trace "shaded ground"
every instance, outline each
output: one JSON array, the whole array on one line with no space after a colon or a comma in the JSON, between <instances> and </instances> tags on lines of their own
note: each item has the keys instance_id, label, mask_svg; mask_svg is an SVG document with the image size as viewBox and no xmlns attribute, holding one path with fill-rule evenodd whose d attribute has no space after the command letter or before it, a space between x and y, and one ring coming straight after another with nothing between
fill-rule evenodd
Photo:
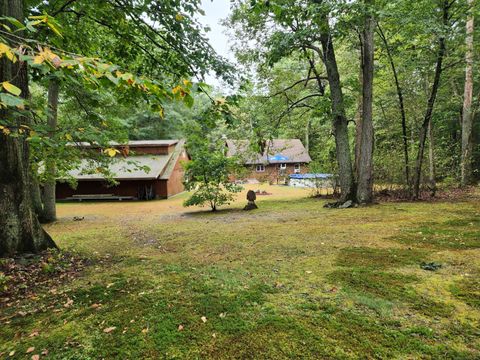
<instances>
[{"instance_id":1,"label":"shaded ground","mask_svg":"<svg viewBox=\"0 0 480 360\"><path fill-rule=\"evenodd\" d=\"M36 295L0 309L0 359L15 351L12 358L30 358L33 354L55 359L146 358L271 359L294 358L356 359L361 358L431 358L480 359L480 206L478 194L473 194L458 201L427 203L389 203L367 208L336 210L323 209L323 200L306 198L307 192L297 189L263 186L272 196L258 197L259 211L242 212L246 190L232 207L214 214L181 208L183 196L164 201L131 203L63 204L59 206L60 221L47 228L62 248L93 260L80 275L58 285L54 291L43 287L34 290ZM444 265L437 272L420 269L421 262L435 262ZM74 216L84 217L83 221L73 221Z\"/></svg>"}]
</instances>

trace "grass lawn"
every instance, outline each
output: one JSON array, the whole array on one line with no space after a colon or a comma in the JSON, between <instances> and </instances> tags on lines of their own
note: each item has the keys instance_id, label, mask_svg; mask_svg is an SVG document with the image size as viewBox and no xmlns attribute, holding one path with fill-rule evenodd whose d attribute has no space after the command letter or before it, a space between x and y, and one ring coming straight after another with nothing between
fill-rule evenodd
<instances>
[{"instance_id":1,"label":"grass lawn","mask_svg":"<svg viewBox=\"0 0 480 360\"><path fill-rule=\"evenodd\" d=\"M0 358L28 358L47 349L49 359L198 359L273 359L294 358L357 359L361 358L404 359L480 359L480 193L460 201L425 203L388 203L365 208L333 210L323 208L324 200L308 198L306 191L277 186L256 186L271 192L272 196L259 196L259 210L242 212L246 190L241 193L237 202L217 213L182 208L183 195L165 201L64 204L59 205L60 220L46 228L61 248L94 259L74 280L61 282L55 287L35 289L35 295L24 298L10 306L0 307ZM423 262L435 262L444 265L437 271L426 271L419 266ZM84 221L73 221L74 216L84 217ZM36 349L26 354L29 346Z\"/></svg>"}]
</instances>

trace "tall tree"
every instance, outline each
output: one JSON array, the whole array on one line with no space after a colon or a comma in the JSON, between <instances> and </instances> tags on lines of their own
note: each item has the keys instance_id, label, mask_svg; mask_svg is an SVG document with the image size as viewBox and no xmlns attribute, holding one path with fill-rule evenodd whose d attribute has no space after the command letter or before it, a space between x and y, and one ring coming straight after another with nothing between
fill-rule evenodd
<instances>
[{"instance_id":1,"label":"tall tree","mask_svg":"<svg viewBox=\"0 0 480 360\"><path fill-rule=\"evenodd\" d=\"M446 51L446 35L449 18L449 10L454 2L455 0L451 2L448 0L441 0L441 11L442 17L440 33L438 40L438 46L436 63L433 84L432 84L426 110L420 131L418 150L415 166L415 171L413 181L413 197L418 200L420 193L420 186L422 174L422 167L423 163L425 146L428 130L431 120L440 84L441 76L443 69L443 63Z\"/></svg>"},{"instance_id":2,"label":"tall tree","mask_svg":"<svg viewBox=\"0 0 480 360\"><path fill-rule=\"evenodd\" d=\"M49 235L42 229L34 209L31 191L32 185L32 179L29 164L29 147L26 133L16 137L10 136L5 131L0 134L0 211L2 215L0 219L0 256L21 252L36 252L47 248L56 246ZM0 60L0 83L8 82L20 89L22 98L27 99L29 94L28 81L28 71L26 62L17 61L13 62L3 56ZM0 4L0 16L14 18L23 23L24 13L23 0L2 0ZM27 117L19 115L10 109L2 108L0 112L0 119L15 118L14 122L17 128L30 125L30 121Z\"/></svg>"},{"instance_id":3,"label":"tall tree","mask_svg":"<svg viewBox=\"0 0 480 360\"><path fill-rule=\"evenodd\" d=\"M358 162L358 185L356 198L359 203L364 204L371 203L373 198L373 151L374 141L373 118L373 86L374 64L374 36L375 22L373 12L374 0L365 0L365 19L362 34L362 105L360 145L359 148L360 158Z\"/></svg>"},{"instance_id":4,"label":"tall tree","mask_svg":"<svg viewBox=\"0 0 480 360\"><path fill-rule=\"evenodd\" d=\"M336 146L336 157L338 165L339 179L341 190L341 197L340 202L344 202L348 200L355 200L355 190L356 186L353 172L348 131L348 119L345 112L344 97L332 38L332 34L328 22L328 17L322 16L322 31L320 34L320 39L322 46L324 63L327 73L330 90L330 94L332 105L333 124Z\"/></svg>"},{"instance_id":5,"label":"tall tree","mask_svg":"<svg viewBox=\"0 0 480 360\"><path fill-rule=\"evenodd\" d=\"M466 28L466 46L465 61L466 65L465 74L464 97L463 102L462 125L461 164L461 186L470 185L473 181L472 163L473 143L473 138L472 134L473 124L472 102L473 98L473 74L474 52L474 12L475 0L467 0L468 6Z\"/></svg>"},{"instance_id":6,"label":"tall tree","mask_svg":"<svg viewBox=\"0 0 480 360\"><path fill-rule=\"evenodd\" d=\"M56 167L55 160L51 158L47 158L45 161L45 167L46 181L43 187L43 192L42 196L43 208L42 219L46 222L52 222L56 220ZM50 137L54 137L57 128L58 106L60 87L60 80L54 76L49 81L48 87L47 124Z\"/></svg>"},{"instance_id":7,"label":"tall tree","mask_svg":"<svg viewBox=\"0 0 480 360\"><path fill-rule=\"evenodd\" d=\"M407 119L406 115L404 99L404 95L402 87L400 83L397 69L387 38L380 25L378 25L378 31L381 39L384 45L390 67L394 78L396 91L398 102L398 106L401 117L402 136L404 160L404 166L405 180L408 190L410 196L411 194L410 167L409 160L408 136L407 131Z\"/></svg>"}]
</instances>

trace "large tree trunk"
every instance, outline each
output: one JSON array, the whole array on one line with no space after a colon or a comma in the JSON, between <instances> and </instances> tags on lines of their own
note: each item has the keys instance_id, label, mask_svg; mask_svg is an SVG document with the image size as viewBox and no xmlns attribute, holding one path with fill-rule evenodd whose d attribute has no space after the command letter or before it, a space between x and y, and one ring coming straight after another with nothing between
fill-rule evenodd
<instances>
[{"instance_id":1,"label":"large tree trunk","mask_svg":"<svg viewBox=\"0 0 480 360\"><path fill-rule=\"evenodd\" d=\"M51 247L56 247L50 236L42 228L33 207L31 188L32 184L29 166L29 150L25 134L15 138L1 133L0 138L0 214L0 256L4 256L24 252L36 252ZM9 81L21 89L23 98L28 98L28 77L26 63L20 62L13 63L3 57L0 61L0 82ZM1 0L0 16L13 17L23 22L23 0ZM24 117L16 117L16 123L12 125L12 130L16 131L21 124L29 125L29 120ZM1 118L6 119L14 118L7 110L3 109L0 113Z\"/></svg>"},{"instance_id":2,"label":"large tree trunk","mask_svg":"<svg viewBox=\"0 0 480 360\"><path fill-rule=\"evenodd\" d=\"M46 159L45 173L47 179L44 185L43 194L43 220L46 222L52 222L56 220L56 168L54 159ZM56 130L57 126L58 101L59 97L59 89L60 85L58 79L52 78L49 83L48 92L48 121L49 135L53 136Z\"/></svg>"},{"instance_id":3,"label":"large tree trunk","mask_svg":"<svg viewBox=\"0 0 480 360\"><path fill-rule=\"evenodd\" d=\"M354 168L355 180L356 178L358 181L359 173L360 154L361 144L362 125L363 109L363 67L363 41L360 36L360 59L359 80L360 88L361 90L357 99L357 108L355 116L355 159Z\"/></svg>"},{"instance_id":4,"label":"large tree trunk","mask_svg":"<svg viewBox=\"0 0 480 360\"><path fill-rule=\"evenodd\" d=\"M394 60L386 37L381 28L379 24L378 26L379 34L384 44L392 72L394 77L398 101L399 110L401 115L402 136L403 140L404 164L405 179L409 194L411 197L410 165L409 167L409 152L408 143L407 126L406 111L405 111L403 91L398 78L398 75Z\"/></svg>"},{"instance_id":5,"label":"large tree trunk","mask_svg":"<svg viewBox=\"0 0 480 360\"><path fill-rule=\"evenodd\" d=\"M464 90L463 114L462 119L462 142L461 165L461 186L470 185L473 181L472 163L473 141L472 131L473 125L473 114L472 110L473 88L473 67L474 45L474 17L473 13L474 4L474 0L468 0L469 9L468 10L466 30L466 53L465 57L466 65L465 83Z\"/></svg>"},{"instance_id":6,"label":"large tree trunk","mask_svg":"<svg viewBox=\"0 0 480 360\"><path fill-rule=\"evenodd\" d=\"M321 39L325 65L330 88L330 94L332 103L332 107L334 134L336 143L336 154L338 166L339 179L341 191L341 196L340 201L344 202L348 200L355 200L355 184L351 159L348 131L348 120L346 116L343 98L343 94L332 40L329 26L327 18L324 18L324 25L325 31L322 32Z\"/></svg>"},{"instance_id":7,"label":"large tree trunk","mask_svg":"<svg viewBox=\"0 0 480 360\"><path fill-rule=\"evenodd\" d=\"M446 50L446 42L445 35L441 34L439 38L439 46L437 56L436 67L434 77L434 81L432 85L430 96L427 105L427 107L423 122L420 131L419 142L413 182L413 198L418 200L420 192L420 186L422 171L422 167L424 155L425 144L429 125L432 115L440 82L443 61ZM448 24L449 14L449 9L450 5L448 0L443 0L442 10L443 18L442 22L445 28Z\"/></svg>"},{"instance_id":8,"label":"large tree trunk","mask_svg":"<svg viewBox=\"0 0 480 360\"><path fill-rule=\"evenodd\" d=\"M375 23L371 7L375 1L372 0L365 0L367 11L364 28L362 33L363 45L363 50L362 63L363 67L362 98L362 116L360 142L360 158L358 164L358 174L357 201L361 204L367 204L372 202L373 198L373 148L374 144L373 115L373 87L374 65L374 33Z\"/></svg>"}]
</instances>

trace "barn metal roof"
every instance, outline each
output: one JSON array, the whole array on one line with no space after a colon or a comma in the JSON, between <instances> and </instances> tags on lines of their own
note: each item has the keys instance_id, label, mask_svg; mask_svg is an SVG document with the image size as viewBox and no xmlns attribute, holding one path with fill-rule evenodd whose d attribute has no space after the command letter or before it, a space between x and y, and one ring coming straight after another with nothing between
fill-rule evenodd
<instances>
[{"instance_id":1,"label":"barn metal roof","mask_svg":"<svg viewBox=\"0 0 480 360\"><path fill-rule=\"evenodd\" d=\"M312 161L307 151L299 139L274 139L267 141L264 153L262 154L254 154L250 148L250 142L247 140L226 140L227 148L227 156L238 156L243 159L244 164L252 165L255 164L260 164L295 163L308 163Z\"/></svg>"},{"instance_id":2,"label":"barn metal roof","mask_svg":"<svg viewBox=\"0 0 480 360\"><path fill-rule=\"evenodd\" d=\"M173 154L167 155L148 155L140 156L118 157L111 160L108 166L108 170L112 173L115 180L150 180L157 179L164 171L172 155ZM69 175L78 180L102 180L106 177L101 173L90 173L93 171L100 165L94 161L85 159L84 158L76 169L70 171Z\"/></svg>"},{"instance_id":3,"label":"barn metal roof","mask_svg":"<svg viewBox=\"0 0 480 360\"><path fill-rule=\"evenodd\" d=\"M177 144L181 140L132 140L125 143L120 143L112 141L108 143L110 147L111 146L126 146L126 145L134 147L148 147L165 146L169 146ZM92 144L88 142L75 142L69 144L73 146L84 147L98 147L98 144Z\"/></svg>"}]
</instances>

